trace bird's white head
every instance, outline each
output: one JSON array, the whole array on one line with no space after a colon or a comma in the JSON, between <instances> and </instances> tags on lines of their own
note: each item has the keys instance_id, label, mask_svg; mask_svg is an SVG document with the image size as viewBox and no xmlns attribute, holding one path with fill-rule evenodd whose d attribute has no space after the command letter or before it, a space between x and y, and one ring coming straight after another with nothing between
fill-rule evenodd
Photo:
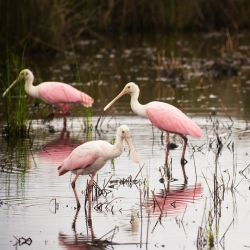
<instances>
[{"instance_id":1,"label":"bird's white head","mask_svg":"<svg viewBox=\"0 0 250 250\"><path fill-rule=\"evenodd\" d=\"M121 138L122 140L124 139L127 143L129 147L130 151L130 156L131 160L135 162L135 163L139 163L139 157L135 148L133 144L132 139L130 134L130 130L128 126L126 125L121 125L117 130L117 137Z\"/></svg>"},{"instance_id":2,"label":"bird's white head","mask_svg":"<svg viewBox=\"0 0 250 250\"><path fill-rule=\"evenodd\" d=\"M104 111L105 111L112 106L115 102L116 101L121 97L126 94L128 94L132 96L133 95L137 95L137 99L138 98L140 90L139 89L138 85L133 82L128 82L130 83L127 83L121 92L109 103L104 107Z\"/></svg>"},{"instance_id":3,"label":"bird's white head","mask_svg":"<svg viewBox=\"0 0 250 250\"><path fill-rule=\"evenodd\" d=\"M117 130L117 134L120 138L124 139L128 137L130 137L130 130L128 126L126 125L122 125L118 127Z\"/></svg>"},{"instance_id":4,"label":"bird's white head","mask_svg":"<svg viewBox=\"0 0 250 250\"><path fill-rule=\"evenodd\" d=\"M130 95L135 93L139 93L140 90L139 89L138 85L133 82L130 82L126 84L123 90L124 92L124 94L130 94Z\"/></svg>"},{"instance_id":5,"label":"bird's white head","mask_svg":"<svg viewBox=\"0 0 250 250\"><path fill-rule=\"evenodd\" d=\"M10 90L12 88L16 85L17 82L24 80L24 81L29 80L33 81L34 77L32 72L28 69L25 69L21 71L16 79L5 91L2 96L4 97Z\"/></svg>"},{"instance_id":6,"label":"bird's white head","mask_svg":"<svg viewBox=\"0 0 250 250\"><path fill-rule=\"evenodd\" d=\"M23 70L19 73L18 80L27 80L31 78L33 78L33 74L32 71L29 70L29 69L25 69Z\"/></svg>"}]
</instances>

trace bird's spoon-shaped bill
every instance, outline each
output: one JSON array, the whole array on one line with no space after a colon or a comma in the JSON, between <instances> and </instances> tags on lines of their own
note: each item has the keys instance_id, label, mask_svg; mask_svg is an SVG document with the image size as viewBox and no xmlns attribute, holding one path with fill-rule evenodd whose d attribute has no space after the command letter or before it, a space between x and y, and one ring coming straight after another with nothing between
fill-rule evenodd
<instances>
[{"instance_id":1,"label":"bird's spoon-shaped bill","mask_svg":"<svg viewBox=\"0 0 250 250\"><path fill-rule=\"evenodd\" d=\"M105 111L109 108L121 97L125 94L126 94L126 92L125 87L115 98L104 107L104 111Z\"/></svg>"},{"instance_id":2,"label":"bird's spoon-shaped bill","mask_svg":"<svg viewBox=\"0 0 250 250\"><path fill-rule=\"evenodd\" d=\"M6 97L5 96L9 91L13 86L14 88L14 86L18 81L18 79L16 79L4 92L2 96L2 97Z\"/></svg>"},{"instance_id":3,"label":"bird's spoon-shaped bill","mask_svg":"<svg viewBox=\"0 0 250 250\"><path fill-rule=\"evenodd\" d=\"M133 144L131 137L126 137L125 139L129 147L130 151L130 158L133 162L138 163L139 163L140 159L139 160L139 156Z\"/></svg>"}]
</instances>

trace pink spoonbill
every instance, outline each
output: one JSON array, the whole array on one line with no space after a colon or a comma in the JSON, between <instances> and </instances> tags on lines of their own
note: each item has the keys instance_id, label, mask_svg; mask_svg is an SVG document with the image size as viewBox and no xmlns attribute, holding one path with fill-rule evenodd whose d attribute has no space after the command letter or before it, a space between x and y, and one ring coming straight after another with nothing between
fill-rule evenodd
<instances>
[{"instance_id":1,"label":"pink spoonbill","mask_svg":"<svg viewBox=\"0 0 250 250\"><path fill-rule=\"evenodd\" d=\"M33 85L34 80L34 76L32 72L28 69L23 69L19 74L17 78L5 91L2 96L4 97L9 91L13 87L15 86L17 82L24 80L25 86L25 92L31 97L40 99L49 104L55 106L61 110L64 116L67 114L74 104L80 104L86 107L91 107L94 101L90 96L65 83L52 81L48 82L43 82L36 86Z\"/></svg>"},{"instance_id":2,"label":"pink spoonbill","mask_svg":"<svg viewBox=\"0 0 250 250\"><path fill-rule=\"evenodd\" d=\"M140 104L138 100L139 96L140 90L137 84L131 82L126 84L122 91L108 104L105 106L104 111L108 109L115 101L124 95L128 93L131 97L130 103L132 111L141 117L147 117L153 125L161 130L166 131L167 134L166 139L167 146L166 149L166 161L165 165L167 165L168 152L169 148L169 133L174 133L179 135L183 138L184 142L181 160L182 169L185 181L187 183L187 177L185 171L185 167L186 162L185 158L185 154L188 138L187 140L187 135L189 135L198 138L202 137L202 132L199 126L187 116L180 110L174 106L167 103L157 101L153 101L148 103L144 105Z\"/></svg>"},{"instance_id":3,"label":"pink spoonbill","mask_svg":"<svg viewBox=\"0 0 250 250\"><path fill-rule=\"evenodd\" d=\"M71 153L62 163L58 168L59 177L71 170L75 175L75 176L71 184L76 200L78 209L80 208L80 204L79 199L77 193L75 189L75 185L76 181L80 175L91 175L91 177L88 186L88 196L89 204L91 204L91 191L93 184L93 180L96 173L99 170L104 166L107 161L115 158L121 155L123 151L123 141L126 141L130 149L130 157L135 163L139 163L139 158L133 144L128 126L124 125L117 128L116 139L114 145L102 140L90 141L85 143L75 148Z\"/></svg>"}]
</instances>

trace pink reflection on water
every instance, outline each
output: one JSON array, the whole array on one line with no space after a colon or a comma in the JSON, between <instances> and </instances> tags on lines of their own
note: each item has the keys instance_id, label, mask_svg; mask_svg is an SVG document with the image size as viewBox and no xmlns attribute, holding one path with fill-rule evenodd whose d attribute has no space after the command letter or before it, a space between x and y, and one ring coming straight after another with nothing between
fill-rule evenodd
<instances>
[{"instance_id":1,"label":"pink reflection on water","mask_svg":"<svg viewBox=\"0 0 250 250\"><path fill-rule=\"evenodd\" d=\"M161 194L155 194L149 202L148 205L148 209L155 214L161 214L165 216L173 216L178 214L183 213L186 208L190 203L194 203L201 197L203 192L203 188L201 184L197 184L194 186L170 187L169 191L162 190Z\"/></svg>"},{"instance_id":2,"label":"pink reflection on water","mask_svg":"<svg viewBox=\"0 0 250 250\"><path fill-rule=\"evenodd\" d=\"M46 164L48 164L52 166L57 166L67 157L68 157L74 148L83 143L83 141L81 142L78 140L70 137L70 132L66 131L63 131L58 138L55 139L45 145L41 151L39 151L38 156L41 161Z\"/></svg>"}]
</instances>

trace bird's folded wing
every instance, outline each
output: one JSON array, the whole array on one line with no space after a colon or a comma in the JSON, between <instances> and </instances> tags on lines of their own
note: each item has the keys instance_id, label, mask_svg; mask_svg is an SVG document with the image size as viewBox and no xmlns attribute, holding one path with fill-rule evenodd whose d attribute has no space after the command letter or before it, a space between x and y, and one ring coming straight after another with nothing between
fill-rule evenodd
<instances>
[{"instance_id":1,"label":"bird's folded wing","mask_svg":"<svg viewBox=\"0 0 250 250\"><path fill-rule=\"evenodd\" d=\"M66 170L70 171L82 168L83 169L91 165L95 162L98 157L96 153L88 151L89 150L81 151L81 148L77 149L79 150L76 149L70 154L68 158L66 158L62 164L63 169Z\"/></svg>"},{"instance_id":2,"label":"bird's folded wing","mask_svg":"<svg viewBox=\"0 0 250 250\"><path fill-rule=\"evenodd\" d=\"M153 105L147 109L147 115L152 124L162 130L169 132L185 135L190 135L196 137L200 137L201 135L201 131L199 127L188 117L180 110L177 108L169 104L157 102L155 102L155 105Z\"/></svg>"},{"instance_id":3,"label":"bird's folded wing","mask_svg":"<svg viewBox=\"0 0 250 250\"><path fill-rule=\"evenodd\" d=\"M81 92L78 90L67 84L58 82L45 82L39 85L39 92L40 98L44 100L45 102L57 104L55 103L73 103L80 102L81 100Z\"/></svg>"}]
</instances>

